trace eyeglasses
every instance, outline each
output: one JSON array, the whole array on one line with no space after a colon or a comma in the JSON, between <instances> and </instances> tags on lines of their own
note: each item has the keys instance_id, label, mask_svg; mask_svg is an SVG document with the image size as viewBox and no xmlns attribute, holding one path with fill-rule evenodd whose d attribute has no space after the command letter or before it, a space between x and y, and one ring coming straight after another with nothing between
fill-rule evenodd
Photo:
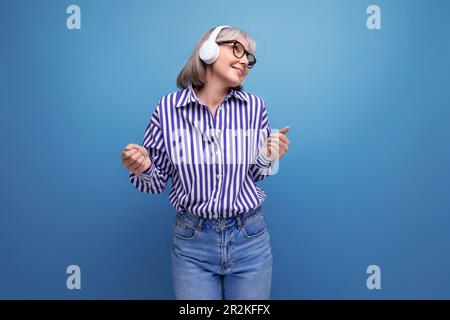
<instances>
[{"instance_id":1,"label":"eyeglasses","mask_svg":"<svg viewBox=\"0 0 450 320\"><path fill-rule=\"evenodd\" d=\"M256 64L256 60L255 56L247 51L243 45L239 41L235 40L227 40L225 41L219 41L215 43L220 44L218 45L223 44L229 43L233 44L233 53L236 58L241 58L246 54L248 61L248 69L250 69Z\"/></svg>"}]
</instances>

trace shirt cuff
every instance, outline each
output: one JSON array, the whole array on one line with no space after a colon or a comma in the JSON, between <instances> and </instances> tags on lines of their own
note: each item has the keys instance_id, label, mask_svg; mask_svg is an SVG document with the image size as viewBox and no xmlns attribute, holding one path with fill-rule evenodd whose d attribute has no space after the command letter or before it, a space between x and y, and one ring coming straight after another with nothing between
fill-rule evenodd
<instances>
[{"instance_id":1,"label":"shirt cuff","mask_svg":"<svg viewBox=\"0 0 450 320\"><path fill-rule=\"evenodd\" d=\"M156 171L156 167L153 161L152 160L151 165L147 170L145 170L142 174L150 177L153 176L154 172Z\"/></svg>"},{"instance_id":2,"label":"shirt cuff","mask_svg":"<svg viewBox=\"0 0 450 320\"><path fill-rule=\"evenodd\" d=\"M274 162L276 160L273 160L265 156L263 152L262 151L256 161L257 166L263 168L270 168Z\"/></svg>"},{"instance_id":3,"label":"shirt cuff","mask_svg":"<svg viewBox=\"0 0 450 320\"><path fill-rule=\"evenodd\" d=\"M156 172L156 167L153 161L152 161L151 165L148 169L141 173L135 176L139 176L147 178L151 178L154 174L155 170ZM131 175L134 175L132 172Z\"/></svg>"}]
</instances>

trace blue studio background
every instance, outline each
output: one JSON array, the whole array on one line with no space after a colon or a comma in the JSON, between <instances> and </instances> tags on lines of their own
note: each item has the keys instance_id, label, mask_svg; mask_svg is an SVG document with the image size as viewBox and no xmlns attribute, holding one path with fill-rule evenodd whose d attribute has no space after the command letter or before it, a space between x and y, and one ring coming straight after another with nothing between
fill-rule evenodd
<instances>
[{"instance_id":1,"label":"blue studio background","mask_svg":"<svg viewBox=\"0 0 450 320\"><path fill-rule=\"evenodd\" d=\"M64 299L174 299L170 273L170 251L174 210L167 199L171 181L162 195L142 194L131 185L119 155L127 143L141 143L146 124L160 97L177 89L174 82L200 36L214 25L229 24L244 29L257 40L257 64L244 83L245 90L265 98L272 128L291 125L289 152L281 160L279 173L259 183L269 195L265 204L274 255L272 299L387 299L450 298L450 190L450 92L448 77L450 70L450 2L445 0L427 1L342 0L338 1L207 1L120 1L116 0L74 1L1 1L0 16L1 191L0 216L0 299ZM81 30L68 30L66 8L73 3L81 8ZM367 7L373 3L381 7L381 30L367 29ZM366 268L373 264L381 267L381 289L368 290ZM66 285L68 265L81 267L81 290L69 290Z\"/></svg>"}]
</instances>

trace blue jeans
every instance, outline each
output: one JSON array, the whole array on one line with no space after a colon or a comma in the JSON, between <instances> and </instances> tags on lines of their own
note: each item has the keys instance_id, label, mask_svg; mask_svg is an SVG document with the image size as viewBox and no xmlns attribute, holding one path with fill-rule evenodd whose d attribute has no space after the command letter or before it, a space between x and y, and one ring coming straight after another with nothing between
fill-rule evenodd
<instances>
[{"instance_id":1,"label":"blue jeans","mask_svg":"<svg viewBox=\"0 0 450 320\"><path fill-rule=\"evenodd\" d=\"M266 300L270 298L273 256L264 214L261 206L248 212L232 218L216 219L205 219L189 212L177 212L173 225L173 245L171 254L172 276L176 300L223 300L255 299Z\"/></svg>"}]
</instances>

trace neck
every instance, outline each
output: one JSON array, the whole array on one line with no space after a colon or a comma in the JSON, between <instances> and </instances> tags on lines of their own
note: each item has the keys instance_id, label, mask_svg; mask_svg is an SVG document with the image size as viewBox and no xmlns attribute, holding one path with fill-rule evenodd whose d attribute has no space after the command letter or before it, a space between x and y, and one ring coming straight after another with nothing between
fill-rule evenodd
<instances>
[{"instance_id":1,"label":"neck","mask_svg":"<svg viewBox=\"0 0 450 320\"><path fill-rule=\"evenodd\" d=\"M200 89L195 89L195 94L196 92L197 97L202 103L211 108L216 108L222 101L227 94L228 94L229 88L228 86L224 86L221 81L215 81L212 79L208 79L204 87Z\"/></svg>"}]
</instances>

